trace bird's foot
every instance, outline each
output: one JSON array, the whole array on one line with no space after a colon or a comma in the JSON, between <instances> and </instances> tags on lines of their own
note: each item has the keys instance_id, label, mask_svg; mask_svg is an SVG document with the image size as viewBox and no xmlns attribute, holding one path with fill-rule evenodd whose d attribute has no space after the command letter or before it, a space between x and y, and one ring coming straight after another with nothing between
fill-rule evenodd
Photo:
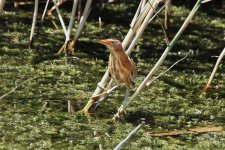
<instances>
[{"instance_id":1,"label":"bird's foot","mask_svg":"<svg viewBox=\"0 0 225 150\"><path fill-rule=\"evenodd\" d=\"M85 109L83 109L76 112L79 114L84 114L87 118L91 118L91 113L89 113L89 111Z\"/></svg>"},{"instance_id":2,"label":"bird's foot","mask_svg":"<svg viewBox=\"0 0 225 150\"><path fill-rule=\"evenodd\" d=\"M92 106L93 106L94 102L91 98L83 109L77 112L77 113L81 113L85 115L85 116L89 118L90 116L90 112L89 111Z\"/></svg>"},{"instance_id":3,"label":"bird's foot","mask_svg":"<svg viewBox=\"0 0 225 150\"><path fill-rule=\"evenodd\" d=\"M118 119L120 119L125 113L126 115L126 111L124 106L123 105L119 107L121 108L119 108L117 113L116 113L112 119L115 123Z\"/></svg>"}]
</instances>

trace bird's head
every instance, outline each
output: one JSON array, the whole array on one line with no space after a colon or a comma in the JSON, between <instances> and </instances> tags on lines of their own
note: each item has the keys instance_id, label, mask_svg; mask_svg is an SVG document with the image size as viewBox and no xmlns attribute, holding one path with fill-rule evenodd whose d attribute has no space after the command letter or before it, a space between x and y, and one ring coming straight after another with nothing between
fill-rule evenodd
<instances>
[{"instance_id":1,"label":"bird's head","mask_svg":"<svg viewBox=\"0 0 225 150\"><path fill-rule=\"evenodd\" d=\"M111 52L116 52L122 50L123 50L122 45L120 41L116 39L103 39L101 40L97 40L97 42L102 44L106 46L110 51Z\"/></svg>"}]
</instances>

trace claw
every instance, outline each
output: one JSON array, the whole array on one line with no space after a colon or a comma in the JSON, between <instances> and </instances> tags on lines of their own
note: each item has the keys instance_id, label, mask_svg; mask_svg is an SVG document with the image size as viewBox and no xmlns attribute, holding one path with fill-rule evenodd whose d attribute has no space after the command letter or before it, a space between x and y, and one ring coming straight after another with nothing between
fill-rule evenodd
<instances>
[{"instance_id":1,"label":"claw","mask_svg":"<svg viewBox=\"0 0 225 150\"><path fill-rule=\"evenodd\" d=\"M90 115L89 111L91 107L92 107L95 102L94 103L93 99L90 99L86 105L83 109L77 112L78 113L82 113L89 118L90 116Z\"/></svg>"},{"instance_id":2,"label":"claw","mask_svg":"<svg viewBox=\"0 0 225 150\"><path fill-rule=\"evenodd\" d=\"M88 111L88 110L83 109L77 112L78 113L83 114L88 118L90 118L91 117L89 112Z\"/></svg>"}]
</instances>

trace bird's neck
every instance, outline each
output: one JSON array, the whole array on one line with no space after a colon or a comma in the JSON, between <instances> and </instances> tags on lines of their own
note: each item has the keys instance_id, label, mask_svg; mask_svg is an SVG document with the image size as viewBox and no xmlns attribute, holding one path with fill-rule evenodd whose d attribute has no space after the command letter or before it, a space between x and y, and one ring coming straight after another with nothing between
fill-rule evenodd
<instances>
[{"instance_id":1,"label":"bird's neck","mask_svg":"<svg viewBox=\"0 0 225 150\"><path fill-rule=\"evenodd\" d=\"M127 57L127 55L123 49L123 48L115 50L110 50L110 55L111 53L112 57L116 59L117 58L119 58L124 57L122 58Z\"/></svg>"},{"instance_id":2,"label":"bird's neck","mask_svg":"<svg viewBox=\"0 0 225 150\"><path fill-rule=\"evenodd\" d=\"M130 61L129 60L129 57L122 48L121 50L113 51L110 52L111 57L110 55L111 58L113 58L110 60L114 61L111 63L115 64L118 64L123 66L127 65L123 63L126 62Z\"/></svg>"}]
</instances>

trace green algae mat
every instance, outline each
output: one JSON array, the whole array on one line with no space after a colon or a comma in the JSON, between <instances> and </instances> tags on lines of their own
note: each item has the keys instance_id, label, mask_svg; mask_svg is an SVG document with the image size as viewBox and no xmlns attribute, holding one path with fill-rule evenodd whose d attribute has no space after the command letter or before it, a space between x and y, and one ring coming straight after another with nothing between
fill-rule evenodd
<instances>
[{"instance_id":1,"label":"green algae mat","mask_svg":"<svg viewBox=\"0 0 225 150\"><path fill-rule=\"evenodd\" d=\"M84 107L107 69L108 57L109 53L104 46L97 44L94 40L106 38L116 38L122 40L128 32L130 22L136 10L138 2L111 3L103 5L99 3L93 5L92 11L76 46L75 57L58 56L54 55L64 43L65 38L57 16L48 18L41 24L39 16L32 49L28 48L30 31L32 20L33 6L22 6L16 9L8 3L3 14L0 18L0 86L0 109L0 149L63 149L90 150L99 149L99 142L103 145L104 149L112 149L136 127L140 118L145 118L146 123L126 145L123 149L132 150L141 149L145 150L158 149L225 149L225 64L222 60L212 84L216 88L212 88L206 93L200 96L199 93L209 77L219 55L224 47L225 15L221 7L210 5L211 10L203 6L197 13L184 33L169 54L164 63L157 73L157 75L164 71L187 54L191 50L189 56L155 81L152 85L143 91L129 106L123 118L115 124L110 120L117 111L125 95L125 88L119 88L111 93L105 101L101 103L92 116L91 121L81 114L73 113L68 113L67 106L69 100L73 105L73 110L78 111ZM134 51L131 56L137 64L137 75L136 84L131 90L132 94L157 61L166 47L162 29L159 22L163 20L162 12L157 19L147 28L138 43L139 48ZM176 4L171 7L172 13L170 27L170 37L174 36L189 13L192 6ZM69 16L69 9L63 7L65 21ZM103 27L99 30L98 17L102 17ZM58 25L58 29L53 25L53 21ZM42 11L45 5L40 5Z\"/></svg>"}]
</instances>

